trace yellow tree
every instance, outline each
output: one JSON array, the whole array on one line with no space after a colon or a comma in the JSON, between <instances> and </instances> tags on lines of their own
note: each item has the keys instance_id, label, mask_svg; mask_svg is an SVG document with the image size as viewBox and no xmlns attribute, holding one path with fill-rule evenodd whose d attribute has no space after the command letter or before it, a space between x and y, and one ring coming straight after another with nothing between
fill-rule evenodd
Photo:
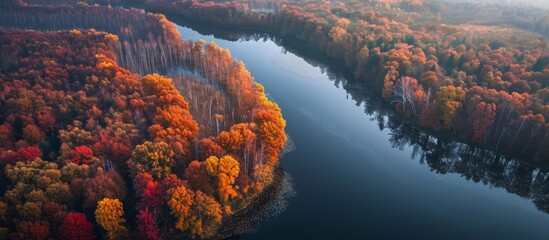
<instances>
[{"instance_id":1,"label":"yellow tree","mask_svg":"<svg viewBox=\"0 0 549 240\"><path fill-rule=\"evenodd\" d=\"M146 172L152 175L155 180L161 180L167 176L171 174L171 168L174 164L174 160L173 158L174 154L170 147L167 143L163 142L145 142L144 144L136 146L132 154L132 158L127 162L130 168L133 175L135 175L140 172Z\"/></svg>"},{"instance_id":2,"label":"yellow tree","mask_svg":"<svg viewBox=\"0 0 549 240\"><path fill-rule=\"evenodd\" d=\"M169 197L168 204L170 208L172 215L177 218L176 229L183 231L188 230L192 221L191 216L191 208L193 204L193 200L194 194L191 190L188 189L184 186L179 186L168 190Z\"/></svg>"},{"instance_id":3,"label":"yellow tree","mask_svg":"<svg viewBox=\"0 0 549 240\"><path fill-rule=\"evenodd\" d=\"M107 233L108 239L117 239L120 235L120 234L126 230L123 224L125 221L122 217L124 213L123 208L123 204L117 199L104 198L104 199L98 202L98 206L95 212L96 221Z\"/></svg>"},{"instance_id":4,"label":"yellow tree","mask_svg":"<svg viewBox=\"0 0 549 240\"><path fill-rule=\"evenodd\" d=\"M222 220L222 216L221 205L212 197L205 194L200 191L197 191L194 197L194 205L192 209L192 215L194 219L190 231L193 238L197 237L204 238L210 237L214 235Z\"/></svg>"},{"instance_id":5,"label":"yellow tree","mask_svg":"<svg viewBox=\"0 0 549 240\"><path fill-rule=\"evenodd\" d=\"M284 145L287 138L285 134L284 130L286 123L281 114L280 109L276 104L269 102L265 102L264 105L267 110L261 110L256 114L255 118L255 122L258 127L258 134L262 140L262 144L264 143L268 154L271 159L272 164L276 164L277 159L280 151Z\"/></svg>"},{"instance_id":6,"label":"yellow tree","mask_svg":"<svg viewBox=\"0 0 549 240\"><path fill-rule=\"evenodd\" d=\"M229 197L233 198L237 196L237 193L233 186L238 175L240 170L239 162L229 155L228 155L223 157L219 160L218 175L218 189L220 198L224 202L228 201Z\"/></svg>"},{"instance_id":7,"label":"yellow tree","mask_svg":"<svg viewBox=\"0 0 549 240\"><path fill-rule=\"evenodd\" d=\"M462 106L462 102L465 96L465 93L461 87L447 86L442 86L436 94L435 98L436 100L436 104L435 106L438 112L439 121L443 129L448 129L452 127L457 117L457 113Z\"/></svg>"},{"instance_id":8,"label":"yellow tree","mask_svg":"<svg viewBox=\"0 0 549 240\"><path fill-rule=\"evenodd\" d=\"M253 151L254 145L256 138L256 134L252 130L255 126L255 124L240 123L232 126L228 132L224 131L216 138L216 142L221 146L227 151L233 155L239 157L243 165L244 173L246 173L249 160Z\"/></svg>"},{"instance_id":9,"label":"yellow tree","mask_svg":"<svg viewBox=\"0 0 549 240\"><path fill-rule=\"evenodd\" d=\"M237 160L231 156L227 155L220 158L220 159L214 156L210 156L203 164L206 172L211 176L216 178L218 193L221 201L225 205L225 212L230 214L231 210L227 204L229 198L234 198L239 195L234 187L235 181L239 174L240 170L240 166Z\"/></svg>"},{"instance_id":10,"label":"yellow tree","mask_svg":"<svg viewBox=\"0 0 549 240\"><path fill-rule=\"evenodd\" d=\"M214 177L218 175L219 159L218 157L214 156L209 156L204 163L204 167L206 171L209 175Z\"/></svg>"}]
</instances>

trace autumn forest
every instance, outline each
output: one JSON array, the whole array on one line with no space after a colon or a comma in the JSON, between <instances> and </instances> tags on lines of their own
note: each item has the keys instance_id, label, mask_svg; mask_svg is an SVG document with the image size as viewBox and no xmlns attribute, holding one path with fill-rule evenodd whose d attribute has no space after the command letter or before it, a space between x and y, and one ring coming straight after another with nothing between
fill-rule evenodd
<instances>
[{"instance_id":1,"label":"autumn forest","mask_svg":"<svg viewBox=\"0 0 549 240\"><path fill-rule=\"evenodd\" d=\"M16 239L91 239L102 236L111 239L143 237L158 240L168 228L193 237L209 237L215 233L223 218L242 208L272 182L279 155L286 139L284 131L285 123L277 105L267 99L261 86L255 83L243 64L232 59L229 52L211 43L181 41L175 27L162 16L102 6L24 6L2 9L2 25L56 31L50 32L2 29L2 100L1 126L3 198L1 204L4 236ZM194 73L188 76L172 79L153 73L153 69L178 66ZM127 229L124 203L134 201L135 229ZM104 21L110 16L117 16L116 26ZM129 24L135 21L144 22L135 29ZM52 19L51 24L45 24L36 19ZM93 27L98 30L78 30Z\"/></svg>"},{"instance_id":2,"label":"autumn forest","mask_svg":"<svg viewBox=\"0 0 549 240\"><path fill-rule=\"evenodd\" d=\"M0 239L220 239L251 233L230 229L249 224L245 219L249 213L270 206L293 188L289 182L294 174L297 187L317 189L300 181L300 175L280 162L294 145L289 136L298 135L286 126L295 107L312 121L321 118L303 107L288 106L277 92L266 79L257 76L256 64L245 60L247 55L233 56L231 44L189 39L171 18L224 29L269 35L277 44L319 61L345 76L344 89L367 115L373 115L379 130L390 129L392 148L402 151L407 144L413 146L413 158L422 150L421 164L427 164L435 174L457 173L468 181L505 189L510 193L532 201L544 217L549 210L549 177L546 170L549 160L549 11L545 5L525 1L516 5L505 2L422 0L353 0L347 1L301 0L9 0L0 2ZM305 156L291 161L303 161L301 170L311 174L326 167L321 157L308 151ZM318 185L336 189L337 180L325 180L318 176ZM333 133L343 128L324 122L323 126ZM318 201L319 195L309 198L303 189L305 202ZM331 162L346 166L345 160L331 158ZM337 150L338 137L328 139ZM254 239L265 239L263 235L242 235ZM261 54L257 49L246 49L246 53ZM337 178L336 168L325 168ZM283 81L272 74L270 81ZM296 240L313 236L295 235ZM315 141L314 136L307 135L308 141Z\"/></svg>"}]
</instances>

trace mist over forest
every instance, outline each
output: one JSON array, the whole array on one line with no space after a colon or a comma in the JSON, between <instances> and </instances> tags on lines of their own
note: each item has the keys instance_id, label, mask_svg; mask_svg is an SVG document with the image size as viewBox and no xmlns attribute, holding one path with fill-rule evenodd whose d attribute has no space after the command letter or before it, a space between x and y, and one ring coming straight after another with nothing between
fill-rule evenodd
<instances>
[{"instance_id":1,"label":"mist over forest","mask_svg":"<svg viewBox=\"0 0 549 240\"><path fill-rule=\"evenodd\" d=\"M455 1L445 0L443 1L458 2L473 2L487 4L498 4L502 5L519 6L531 6L549 9L549 1L543 0L461 0Z\"/></svg>"}]
</instances>

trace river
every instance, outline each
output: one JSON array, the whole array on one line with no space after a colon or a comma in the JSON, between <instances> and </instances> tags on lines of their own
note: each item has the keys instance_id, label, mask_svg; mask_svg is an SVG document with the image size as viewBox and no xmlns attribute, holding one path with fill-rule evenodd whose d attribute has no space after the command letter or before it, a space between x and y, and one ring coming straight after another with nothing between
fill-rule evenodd
<instances>
[{"instance_id":1,"label":"river","mask_svg":"<svg viewBox=\"0 0 549 240\"><path fill-rule=\"evenodd\" d=\"M320 63L289 51L273 38L250 35L229 34L221 29L205 29L177 26L184 39L214 41L220 46L229 49L233 57L243 61L256 80L263 85L268 96L280 106L287 123L287 132L297 147L281 159L281 166L292 178L296 195L288 201L286 211L264 220L254 232L241 236L240 239L546 239L549 235L549 217L547 213L549 204L549 182L546 171L459 143L441 140L399 121L367 95L358 85L346 80ZM175 20L179 25L185 22Z\"/></svg>"}]
</instances>

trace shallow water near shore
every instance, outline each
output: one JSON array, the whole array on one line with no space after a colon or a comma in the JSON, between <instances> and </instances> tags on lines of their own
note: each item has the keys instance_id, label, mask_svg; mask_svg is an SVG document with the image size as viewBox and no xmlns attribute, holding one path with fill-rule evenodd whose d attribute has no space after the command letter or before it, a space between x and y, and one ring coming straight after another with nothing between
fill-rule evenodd
<instances>
[{"instance_id":1,"label":"shallow water near shore","mask_svg":"<svg viewBox=\"0 0 549 240\"><path fill-rule=\"evenodd\" d=\"M546 239L549 234L549 217L547 213L549 198L549 180L545 171L461 143L440 140L396 120L359 88L314 60L299 56L278 45L271 38L236 34L224 38L200 34L201 29L178 26L183 39L213 41L220 46L229 49L233 57L242 61L258 82L263 85L268 96L280 106L287 123L286 130L293 139L296 149L283 157L281 167L291 176L295 192L278 214L264 219L255 231L238 237L242 239L410 239ZM215 33L215 28L209 28L208 33Z\"/></svg>"}]
</instances>

